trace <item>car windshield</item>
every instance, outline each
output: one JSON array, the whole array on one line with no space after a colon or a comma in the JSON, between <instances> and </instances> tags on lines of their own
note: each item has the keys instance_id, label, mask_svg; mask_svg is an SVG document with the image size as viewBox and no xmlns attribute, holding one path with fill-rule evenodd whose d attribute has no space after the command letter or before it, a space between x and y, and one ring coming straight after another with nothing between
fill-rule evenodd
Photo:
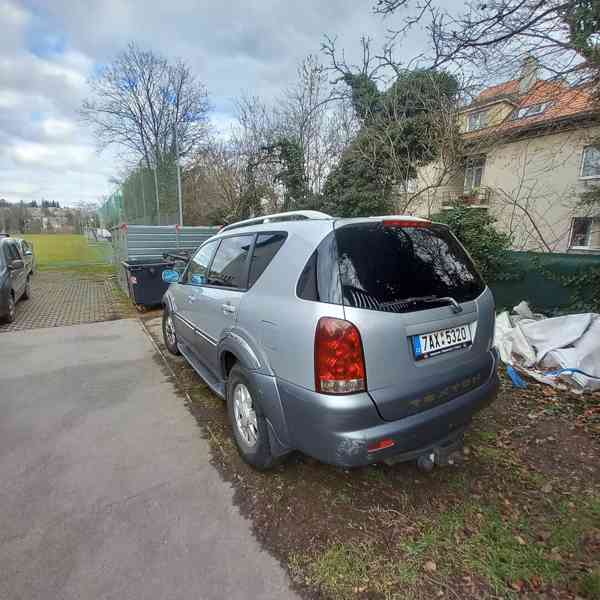
<instances>
[{"instance_id":1,"label":"car windshield","mask_svg":"<svg viewBox=\"0 0 600 600\"><path fill-rule=\"evenodd\" d=\"M475 299L484 290L484 284L471 260L460 244L445 226L433 224L413 226L388 225L384 222L345 225L335 230L338 253L338 261L344 304L355 307L394 312L405 312L434 307L448 302L448 296L459 303Z\"/></svg>"}]
</instances>

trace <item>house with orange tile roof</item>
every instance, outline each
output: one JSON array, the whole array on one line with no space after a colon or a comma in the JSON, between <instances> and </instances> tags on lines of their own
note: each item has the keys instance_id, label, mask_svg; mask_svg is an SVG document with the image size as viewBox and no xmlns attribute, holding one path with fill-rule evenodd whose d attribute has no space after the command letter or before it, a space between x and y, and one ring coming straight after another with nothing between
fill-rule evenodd
<instances>
[{"instance_id":1,"label":"house with orange tile roof","mask_svg":"<svg viewBox=\"0 0 600 600\"><path fill-rule=\"evenodd\" d=\"M497 219L498 228L511 234L514 249L559 252L600 252L600 214L587 211L578 204L581 193L600 183L600 110L589 87L575 87L561 81L539 80L535 63L525 63L520 77L485 89L474 100L459 111L459 124L464 155L450 161L450 166L440 162L431 164L419 170L417 179L407 183L399 202L401 210L425 217L455 205L464 205L476 210L490 211Z\"/></svg>"}]
</instances>

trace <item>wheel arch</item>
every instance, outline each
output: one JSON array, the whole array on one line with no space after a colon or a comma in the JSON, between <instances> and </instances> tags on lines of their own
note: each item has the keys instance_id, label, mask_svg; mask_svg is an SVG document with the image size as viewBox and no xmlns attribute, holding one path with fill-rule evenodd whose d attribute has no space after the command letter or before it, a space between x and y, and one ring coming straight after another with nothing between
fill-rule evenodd
<instances>
[{"instance_id":1,"label":"wheel arch","mask_svg":"<svg viewBox=\"0 0 600 600\"><path fill-rule=\"evenodd\" d=\"M219 343L218 353L221 378L226 379L233 365L232 361L239 363L247 372L258 371L271 373L266 360L259 351L255 349L256 345L248 340L246 336L241 332L234 330L230 330Z\"/></svg>"},{"instance_id":2,"label":"wheel arch","mask_svg":"<svg viewBox=\"0 0 600 600\"><path fill-rule=\"evenodd\" d=\"M240 362L236 354L229 350L224 350L220 356L220 362L221 374L224 380L228 379L230 371L236 363Z\"/></svg>"},{"instance_id":3,"label":"wheel arch","mask_svg":"<svg viewBox=\"0 0 600 600\"><path fill-rule=\"evenodd\" d=\"M170 311L174 311L173 301L168 289L167 290L164 294L161 300L161 304L163 308L164 309L168 308Z\"/></svg>"},{"instance_id":4,"label":"wheel arch","mask_svg":"<svg viewBox=\"0 0 600 600\"><path fill-rule=\"evenodd\" d=\"M271 373L265 374L255 354L248 355L244 346L233 347L224 343L219 355L222 378L226 381L233 366L239 364L257 392L258 400L267 420L271 450L275 456L282 456L288 453L293 449L284 409L280 397L276 379Z\"/></svg>"}]
</instances>

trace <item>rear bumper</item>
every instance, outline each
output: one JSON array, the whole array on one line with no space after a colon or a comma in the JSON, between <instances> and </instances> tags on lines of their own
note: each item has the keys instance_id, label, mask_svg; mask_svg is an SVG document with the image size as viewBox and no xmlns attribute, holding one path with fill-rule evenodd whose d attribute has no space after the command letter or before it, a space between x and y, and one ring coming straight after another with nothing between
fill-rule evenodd
<instances>
[{"instance_id":1,"label":"rear bumper","mask_svg":"<svg viewBox=\"0 0 600 600\"><path fill-rule=\"evenodd\" d=\"M368 393L346 396L333 396L323 395L279 380L278 386L293 446L323 462L346 467L362 466L390 459L396 461L411 460L422 454L452 443L461 437L475 413L491 403L497 394L499 382L495 367L491 377L481 386L434 408L390 422L382 421ZM381 439L392 439L395 446L369 453L367 448Z\"/></svg>"}]
</instances>

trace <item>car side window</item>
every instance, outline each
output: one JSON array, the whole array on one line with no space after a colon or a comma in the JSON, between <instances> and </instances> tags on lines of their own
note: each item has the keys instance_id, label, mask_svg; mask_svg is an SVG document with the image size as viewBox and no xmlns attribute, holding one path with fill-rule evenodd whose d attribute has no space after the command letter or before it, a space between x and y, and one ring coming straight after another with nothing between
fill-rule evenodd
<instances>
[{"instance_id":1,"label":"car side window","mask_svg":"<svg viewBox=\"0 0 600 600\"><path fill-rule=\"evenodd\" d=\"M8 242L4 244L5 250L5 256L8 263L10 263L14 260L21 259L20 253L17 246L15 242Z\"/></svg>"},{"instance_id":2,"label":"car side window","mask_svg":"<svg viewBox=\"0 0 600 600\"><path fill-rule=\"evenodd\" d=\"M269 233L259 234L256 241L250 265L249 273L248 288L252 287L270 263L285 241L287 234L282 232Z\"/></svg>"},{"instance_id":3,"label":"car side window","mask_svg":"<svg viewBox=\"0 0 600 600\"><path fill-rule=\"evenodd\" d=\"M221 286L242 289L246 289L247 285L248 263L254 235L242 235L222 239L211 266L208 278L209 285Z\"/></svg>"},{"instance_id":4,"label":"car side window","mask_svg":"<svg viewBox=\"0 0 600 600\"><path fill-rule=\"evenodd\" d=\"M190 261L182 279L182 283L193 285L202 285L207 283L208 272L208 268L220 240L214 240L216 241L209 242L200 247L200 248Z\"/></svg>"}]
</instances>

